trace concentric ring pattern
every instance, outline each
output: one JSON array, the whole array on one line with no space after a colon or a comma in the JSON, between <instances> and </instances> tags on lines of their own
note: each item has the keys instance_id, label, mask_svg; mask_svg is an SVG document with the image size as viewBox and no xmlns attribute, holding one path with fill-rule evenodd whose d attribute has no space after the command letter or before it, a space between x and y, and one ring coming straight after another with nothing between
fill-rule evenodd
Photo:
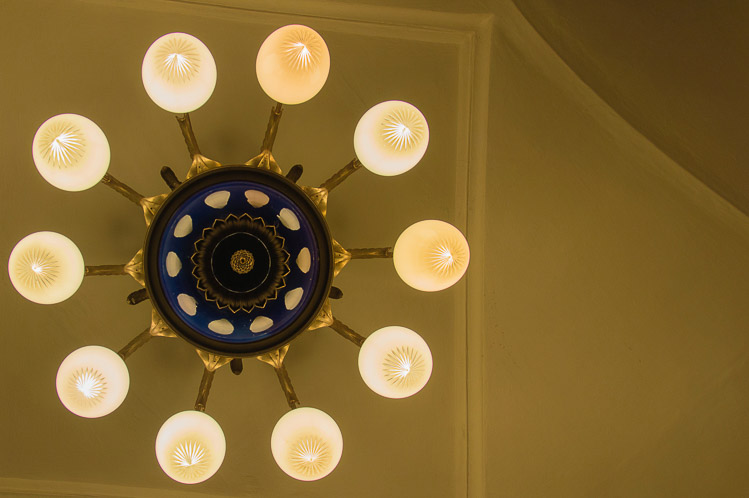
<instances>
[{"instance_id":1,"label":"concentric ring pattern","mask_svg":"<svg viewBox=\"0 0 749 498\"><path fill-rule=\"evenodd\" d=\"M319 253L312 227L301 209L286 195L263 183L247 180L215 183L195 193L178 207L165 225L159 244L158 257L158 276L167 302L180 319L195 331L211 339L227 343L245 343L257 341L273 336L288 327L307 306L319 273ZM196 246L217 220L224 220L232 215L239 217L246 215L261 220L283 240L283 250L288 252L288 274L284 276L276 295L264 302L264 306L253 306L250 310L222 308L215 302L206 298L206 293L199 288L199 282L193 273L194 263L191 259L196 250ZM297 261L301 255L302 265Z\"/></svg>"}]
</instances>

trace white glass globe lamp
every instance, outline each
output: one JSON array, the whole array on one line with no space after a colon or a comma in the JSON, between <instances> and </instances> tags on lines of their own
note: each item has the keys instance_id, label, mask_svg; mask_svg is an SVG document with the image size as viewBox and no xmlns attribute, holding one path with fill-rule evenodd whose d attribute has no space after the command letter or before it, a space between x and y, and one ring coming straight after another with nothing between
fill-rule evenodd
<instances>
[{"instance_id":1,"label":"white glass globe lamp","mask_svg":"<svg viewBox=\"0 0 749 498\"><path fill-rule=\"evenodd\" d=\"M389 326L378 330L370 335L361 346L358 358L358 364L361 377L370 389L384 397L393 398L402 398L410 396L420 391L426 384L430 378L433 366L431 351L425 341L415 332L407 328L398 326Z\"/></svg>"},{"instance_id":2,"label":"white glass globe lamp","mask_svg":"<svg viewBox=\"0 0 749 498\"><path fill-rule=\"evenodd\" d=\"M66 300L75 293L82 283L85 271L83 258L77 246L70 239L58 233L45 231L30 234L17 243L11 253L8 264L8 271L12 285L26 299L39 304L53 304Z\"/></svg>"},{"instance_id":3,"label":"white glass globe lamp","mask_svg":"<svg viewBox=\"0 0 749 498\"><path fill-rule=\"evenodd\" d=\"M439 291L454 285L464 274L469 264L470 254L468 243L460 230L445 222L437 220L424 220L411 225L398 238L393 250L393 258L395 269L402 280L411 287L423 291Z\"/></svg>"},{"instance_id":4,"label":"white glass globe lamp","mask_svg":"<svg viewBox=\"0 0 749 498\"><path fill-rule=\"evenodd\" d=\"M385 176L399 175L413 168L421 159L425 153L429 142L429 129L426 119L416 107L406 102L395 100L380 103L371 108L360 118L354 133L354 146L357 157L364 167L374 173Z\"/></svg>"},{"instance_id":5,"label":"white glass globe lamp","mask_svg":"<svg viewBox=\"0 0 749 498\"><path fill-rule=\"evenodd\" d=\"M113 351L107 348L99 346L86 346L76 350L66 357L59 367L56 379L56 387L59 399L68 410L79 416L87 418L96 418L104 416L112 412L119 407L125 398L129 389L129 375L127 367L121 357Z\"/></svg>"},{"instance_id":6,"label":"white glass globe lamp","mask_svg":"<svg viewBox=\"0 0 749 498\"><path fill-rule=\"evenodd\" d=\"M98 183L108 170L110 159L110 148L106 137L102 130L90 119L76 114L60 114L47 119L38 129L33 139L32 148L33 159L37 169L43 178L55 187L69 191L79 191L87 189Z\"/></svg>"},{"instance_id":7,"label":"white glass globe lamp","mask_svg":"<svg viewBox=\"0 0 749 498\"><path fill-rule=\"evenodd\" d=\"M210 98L216 85L217 73L215 62L209 49L197 37L184 33L170 33L158 38L147 50L142 63L142 79L147 95L160 107L173 113L189 113L199 108Z\"/></svg>"},{"instance_id":8,"label":"white glass globe lamp","mask_svg":"<svg viewBox=\"0 0 749 498\"><path fill-rule=\"evenodd\" d=\"M155 445L155 449L158 462L164 472L175 481L185 484L194 484L202 482L213 476L218 470L223 462L226 450L226 443L224 434L219 424L211 417L203 412L192 410L188 410L175 414L165 421L158 433Z\"/></svg>"},{"instance_id":9,"label":"white glass globe lamp","mask_svg":"<svg viewBox=\"0 0 749 498\"><path fill-rule=\"evenodd\" d=\"M343 449L343 440L341 432L335 421L327 414L321 410L309 407L302 407L290 411L280 418L274 428L271 438L271 446L273 457L281 469L288 475L296 479L304 481L313 481L323 478L333 471L340 461Z\"/></svg>"},{"instance_id":10,"label":"white glass globe lamp","mask_svg":"<svg viewBox=\"0 0 749 498\"><path fill-rule=\"evenodd\" d=\"M256 61L256 71L258 80L264 92L272 99L283 104L298 104L308 101L320 91L326 82L330 67L330 55L325 41L315 30L303 25L288 25L278 29L269 35L259 49Z\"/></svg>"}]
</instances>

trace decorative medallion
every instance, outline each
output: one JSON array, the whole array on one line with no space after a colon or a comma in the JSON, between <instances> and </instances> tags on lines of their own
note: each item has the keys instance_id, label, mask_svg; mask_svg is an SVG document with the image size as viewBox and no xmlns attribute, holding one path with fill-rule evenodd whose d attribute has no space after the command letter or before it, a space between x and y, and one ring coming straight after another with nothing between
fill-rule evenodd
<instances>
[{"instance_id":1,"label":"decorative medallion","mask_svg":"<svg viewBox=\"0 0 749 498\"><path fill-rule=\"evenodd\" d=\"M256 307L265 308L267 301L277 299L279 291L286 286L285 277L291 272L288 265L289 253L284 250L285 238L278 235L274 225L267 226L262 218L254 218L244 212L239 217L231 213L227 218L215 220L211 227L203 229L202 238L195 242L195 252L191 258L194 265L192 273L197 280L197 288L204 293L206 301L215 302L219 309L228 308L234 313L240 310L249 313Z\"/></svg>"}]
</instances>

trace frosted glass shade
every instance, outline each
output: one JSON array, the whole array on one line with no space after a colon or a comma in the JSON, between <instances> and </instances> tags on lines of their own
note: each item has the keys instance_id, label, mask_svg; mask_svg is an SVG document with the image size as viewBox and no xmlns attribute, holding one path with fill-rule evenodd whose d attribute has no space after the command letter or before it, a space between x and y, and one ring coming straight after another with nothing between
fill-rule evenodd
<instances>
[{"instance_id":1,"label":"frosted glass shade","mask_svg":"<svg viewBox=\"0 0 749 498\"><path fill-rule=\"evenodd\" d=\"M216 84L217 74L215 62L209 49L198 39L186 33L171 33L158 38L149 48L144 57L142 67L142 79L145 89L149 96L159 107L174 113L186 113L191 112L202 106L211 97Z\"/></svg>"},{"instance_id":2,"label":"frosted glass shade","mask_svg":"<svg viewBox=\"0 0 749 498\"><path fill-rule=\"evenodd\" d=\"M431 375L433 365L431 352L425 341L415 332L407 328L398 326L390 326L378 330L370 335L362 345L358 358L358 364L360 373L367 386L376 393L389 398L402 398L410 396L421 390L427 383Z\"/></svg>"},{"instance_id":3,"label":"frosted glass shade","mask_svg":"<svg viewBox=\"0 0 749 498\"><path fill-rule=\"evenodd\" d=\"M163 471L171 478L178 482L186 484L194 484L202 482L213 476L218 470L223 462L226 450L226 443L223 431L217 422L211 416L199 411L189 410L175 414L164 422L157 435L155 446L157 459Z\"/></svg>"},{"instance_id":4,"label":"frosted glass shade","mask_svg":"<svg viewBox=\"0 0 749 498\"><path fill-rule=\"evenodd\" d=\"M416 223L407 228L397 239L393 252L394 266L399 276L406 284L418 290L427 291L437 291L445 289L453 285L464 275L470 261L470 252L468 244L462 233L455 227L445 222L437 220L424 220Z\"/></svg>"},{"instance_id":5,"label":"frosted glass shade","mask_svg":"<svg viewBox=\"0 0 749 498\"><path fill-rule=\"evenodd\" d=\"M76 114L60 114L47 119L38 129L33 139L32 148L33 159L38 171L47 182L60 189L70 191L79 191L87 189L98 183L107 171L110 163L110 148L105 134L94 122L87 118Z\"/></svg>"},{"instance_id":6,"label":"frosted glass shade","mask_svg":"<svg viewBox=\"0 0 749 498\"><path fill-rule=\"evenodd\" d=\"M76 350L66 357L59 367L56 379L56 387L59 399L68 410L79 416L87 418L96 418L104 416L112 412L119 407L125 398L129 389L129 375L127 367L121 357L112 350L99 346L86 346Z\"/></svg>"},{"instance_id":7,"label":"frosted glass shade","mask_svg":"<svg viewBox=\"0 0 749 498\"><path fill-rule=\"evenodd\" d=\"M273 457L281 469L288 475L296 479L304 481L311 481L321 479L333 471L339 462L342 454L343 446L343 440L341 432L335 421L331 417L321 410L309 407L305 407L292 410L281 417L275 426L271 438L271 446Z\"/></svg>"},{"instance_id":8,"label":"frosted glass shade","mask_svg":"<svg viewBox=\"0 0 749 498\"><path fill-rule=\"evenodd\" d=\"M11 253L8 264L8 271L12 285L26 299L41 304L52 304L61 302L73 295L81 285L85 271L83 258L77 246L68 238L55 232L44 231L30 234L17 243Z\"/></svg>"},{"instance_id":9,"label":"frosted glass shade","mask_svg":"<svg viewBox=\"0 0 749 498\"><path fill-rule=\"evenodd\" d=\"M275 101L285 104L298 104L309 100L319 92L326 82L330 67L330 55L325 41L315 30L303 25L288 25L278 29L268 36L261 46L256 59L256 71L258 80L265 93Z\"/></svg>"},{"instance_id":10,"label":"frosted glass shade","mask_svg":"<svg viewBox=\"0 0 749 498\"><path fill-rule=\"evenodd\" d=\"M420 161L426 151L429 140L429 129L426 119L416 107L406 102L394 100L380 103L369 109L360 119L354 132L354 146L357 158L371 172L385 176L394 176L408 171Z\"/></svg>"}]
</instances>

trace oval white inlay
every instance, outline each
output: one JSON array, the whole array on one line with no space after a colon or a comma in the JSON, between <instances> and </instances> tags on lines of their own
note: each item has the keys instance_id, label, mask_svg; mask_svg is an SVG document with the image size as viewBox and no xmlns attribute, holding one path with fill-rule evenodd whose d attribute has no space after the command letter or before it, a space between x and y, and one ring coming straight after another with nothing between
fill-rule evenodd
<instances>
[{"instance_id":1,"label":"oval white inlay","mask_svg":"<svg viewBox=\"0 0 749 498\"><path fill-rule=\"evenodd\" d=\"M226 206L229 200L230 196L230 191L219 191L211 194L206 197L204 201L206 205L218 209L220 209Z\"/></svg>"},{"instance_id":2,"label":"oval white inlay","mask_svg":"<svg viewBox=\"0 0 749 498\"><path fill-rule=\"evenodd\" d=\"M191 316L195 316L197 311L197 302L193 297L186 294L179 294L177 298L180 308L186 313Z\"/></svg>"},{"instance_id":3,"label":"oval white inlay","mask_svg":"<svg viewBox=\"0 0 749 498\"><path fill-rule=\"evenodd\" d=\"M191 216L185 214L179 221L176 226L174 230L174 236L178 238L182 238L191 233L193 228Z\"/></svg>"},{"instance_id":4,"label":"oval white inlay","mask_svg":"<svg viewBox=\"0 0 749 498\"><path fill-rule=\"evenodd\" d=\"M285 305L287 310L292 310L298 305L302 298L303 294L303 288L299 287L289 291L284 297Z\"/></svg>"},{"instance_id":5,"label":"oval white inlay","mask_svg":"<svg viewBox=\"0 0 749 498\"><path fill-rule=\"evenodd\" d=\"M284 226L293 231L299 230L300 226L299 221L297 217L292 211L287 208L283 208L279 213L278 217Z\"/></svg>"},{"instance_id":6,"label":"oval white inlay","mask_svg":"<svg viewBox=\"0 0 749 498\"><path fill-rule=\"evenodd\" d=\"M245 192L248 203L257 208L264 206L269 203L269 197L262 192L255 190L249 190Z\"/></svg>"},{"instance_id":7,"label":"oval white inlay","mask_svg":"<svg viewBox=\"0 0 749 498\"><path fill-rule=\"evenodd\" d=\"M182 267L181 261L175 252L168 252L166 259L166 266L167 272L170 277L174 277L178 275Z\"/></svg>"},{"instance_id":8,"label":"oval white inlay","mask_svg":"<svg viewBox=\"0 0 749 498\"><path fill-rule=\"evenodd\" d=\"M273 321L269 318L262 316L257 316L253 321L250 326L250 332L257 333L265 331L273 325Z\"/></svg>"},{"instance_id":9,"label":"oval white inlay","mask_svg":"<svg viewBox=\"0 0 749 498\"><path fill-rule=\"evenodd\" d=\"M234 329L233 325L228 320L224 319L220 319L212 321L208 324L208 328L215 333L223 335L227 335L233 333Z\"/></svg>"},{"instance_id":10,"label":"oval white inlay","mask_svg":"<svg viewBox=\"0 0 749 498\"><path fill-rule=\"evenodd\" d=\"M311 257L309 249L305 247L299 253L297 257L296 262L299 268L303 273L307 273L309 271L311 264Z\"/></svg>"}]
</instances>

